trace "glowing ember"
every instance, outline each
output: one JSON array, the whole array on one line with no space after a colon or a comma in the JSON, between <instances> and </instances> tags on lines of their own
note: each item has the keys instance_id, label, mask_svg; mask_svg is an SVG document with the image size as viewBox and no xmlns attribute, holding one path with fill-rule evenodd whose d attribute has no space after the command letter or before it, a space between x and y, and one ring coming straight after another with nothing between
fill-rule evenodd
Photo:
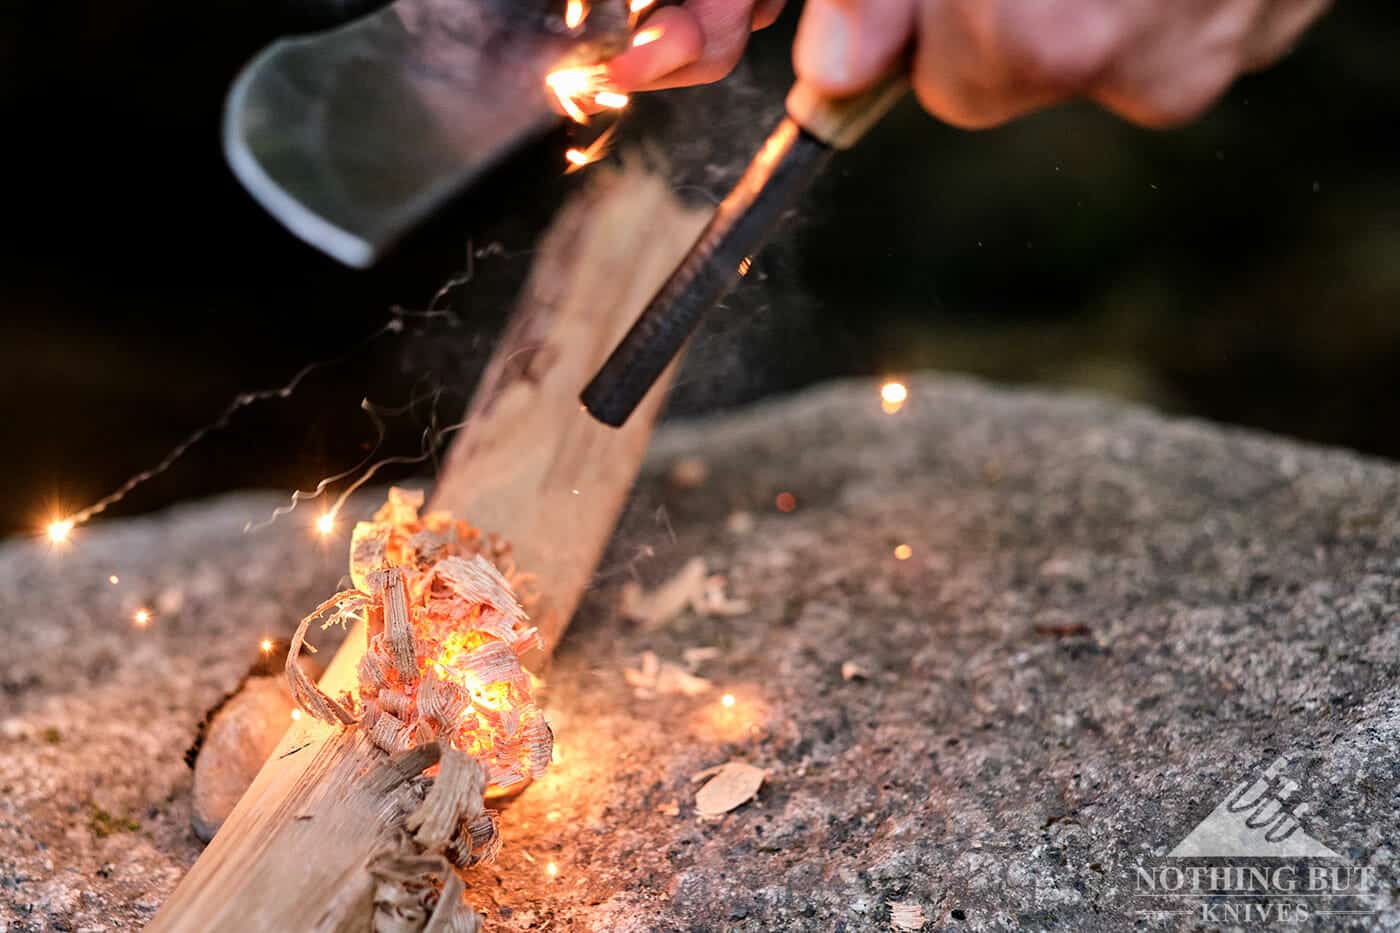
<instances>
[{"instance_id":1,"label":"glowing ember","mask_svg":"<svg viewBox=\"0 0 1400 933\"><path fill-rule=\"evenodd\" d=\"M144 608L140 608L134 613L133 620L138 627L144 627L150 623L152 617L150 611Z\"/></svg>"},{"instance_id":2,"label":"glowing ember","mask_svg":"<svg viewBox=\"0 0 1400 933\"><path fill-rule=\"evenodd\" d=\"M780 512L789 513L795 510L797 504L795 496L789 492L780 492L775 499L775 506Z\"/></svg>"},{"instance_id":3,"label":"glowing ember","mask_svg":"<svg viewBox=\"0 0 1400 933\"><path fill-rule=\"evenodd\" d=\"M579 27L587 17L589 10L588 5L582 0L568 0L565 16L565 24L571 30Z\"/></svg>"},{"instance_id":4,"label":"glowing ember","mask_svg":"<svg viewBox=\"0 0 1400 933\"><path fill-rule=\"evenodd\" d=\"M54 520L47 527L47 534L51 542L55 544L60 544L67 541L76 524L70 519L65 519L61 520Z\"/></svg>"},{"instance_id":5,"label":"glowing ember","mask_svg":"<svg viewBox=\"0 0 1400 933\"><path fill-rule=\"evenodd\" d=\"M894 557L898 560L902 561L907 560L912 556L912 548L906 544L900 544L894 548Z\"/></svg>"},{"instance_id":6,"label":"glowing ember","mask_svg":"<svg viewBox=\"0 0 1400 933\"><path fill-rule=\"evenodd\" d=\"M113 574L108 577L109 584L115 585L119 583L120 581L119 577L115 574Z\"/></svg>"},{"instance_id":7,"label":"glowing ember","mask_svg":"<svg viewBox=\"0 0 1400 933\"><path fill-rule=\"evenodd\" d=\"M324 626L363 617L366 623L367 650L358 667L359 717L319 690L289 661L287 671L296 698L303 708L324 721L358 723L372 743L393 754L430 740L446 741L477 760L486 771L490 793L518 785L540 775L551 761L552 733L534 700L532 680L518 659L540 643L506 577L520 584L529 581L515 574L507 546L440 511L418 516L423 494L391 488L388 503L369 521L355 527L351 547L351 576L356 588L335 595L304 620L292 642L289 658L296 656L308 623L325 614ZM505 577L491 560L507 568Z\"/></svg>"},{"instance_id":8,"label":"glowing ember","mask_svg":"<svg viewBox=\"0 0 1400 933\"><path fill-rule=\"evenodd\" d=\"M273 642L269 639L264 638L260 643L260 649L263 653L267 653L271 651L273 647Z\"/></svg>"},{"instance_id":9,"label":"glowing ember","mask_svg":"<svg viewBox=\"0 0 1400 933\"><path fill-rule=\"evenodd\" d=\"M884 384L881 389L881 405L885 413L894 414L902 408L908 396L907 388L902 382L890 381Z\"/></svg>"},{"instance_id":10,"label":"glowing ember","mask_svg":"<svg viewBox=\"0 0 1400 933\"><path fill-rule=\"evenodd\" d=\"M320 516L316 521L316 529L319 534L324 537L328 536L334 531L335 523L335 518L334 514L329 512Z\"/></svg>"},{"instance_id":11,"label":"glowing ember","mask_svg":"<svg viewBox=\"0 0 1400 933\"><path fill-rule=\"evenodd\" d=\"M577 148L571 148L566 151L565 156L568 161L575 166L582 167L587 165L592 161L584 151Z\"/></svg>"},{"instance_id":12,"label":"glowing ember","mask_svg":"<svg viewBox=\"0 0 1400 933\"><path fill-rule=\"evenodd\" d=\"M733 707L736 701L734 696L731 694L726 694L722 696L720 703L725 707Z\"/></svg>"},{"instance_id":13,"label":"glowing ember","mask_svg":"<svg viewBox=\"0 0 1400 933\"><path fill-rule=\"evenodd\" d=\"M661 28L649 28L636 33L633 37L631 43L632 47L639 47L647 45L658 40L662 34Z\"/></svg>"}]
</instances>

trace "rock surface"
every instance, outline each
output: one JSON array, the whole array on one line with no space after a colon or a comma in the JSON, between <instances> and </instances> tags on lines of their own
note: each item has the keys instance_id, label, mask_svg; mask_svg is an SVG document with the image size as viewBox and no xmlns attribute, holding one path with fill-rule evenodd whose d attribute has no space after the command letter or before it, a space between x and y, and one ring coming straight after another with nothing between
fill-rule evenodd
<instances>
[{"instance_id":1,"label":"rock surface","mask_svg":"<svg viewBox=\"0 0 1400 933\"><path fill-rule=\"evenodd\" d=\"M669 427L659 437L620 533L548 676L547 706L561 753L551 773L505 808L501 859L469 878L468 892L494 929L715 930L1191 928L1235 899L1144 898L1138 868L1172 864L1167 854L1237 788L1286 753L1302 830L1352 865L1374 869L1369 898L1305 902L1371 913L1310 916L1303 927L1400 927L1394 845L1400 831L1400 471L1391 465L1089 400L918 378L902 412L884 416L872 383L835 384L731 416ZM10 647L0 658L0 930L137 929L201 851L190 829L190 773L181 759L204 712L243 676L263 636L281 636L344 575L344 540L322 548L299 513L251 536L241 530L277 504L269 496L241 495L84 530L64 553L27 540L0 548L0 626ZM751 611L734 617L685 611L646 632L617 612L618 586L633 579L652 587L697 555ZM757 797L710 821L697 819L693 775L733 759L767 771ZM622 675L647 650L714 683L712 692L636 697ZM698 456L709 468L700 484L673 484L671 465ZM1187 910L1156 922L1138 911ZM154 615L143 629L131 617L143 605Z\"/></svg>"}]
</instances>

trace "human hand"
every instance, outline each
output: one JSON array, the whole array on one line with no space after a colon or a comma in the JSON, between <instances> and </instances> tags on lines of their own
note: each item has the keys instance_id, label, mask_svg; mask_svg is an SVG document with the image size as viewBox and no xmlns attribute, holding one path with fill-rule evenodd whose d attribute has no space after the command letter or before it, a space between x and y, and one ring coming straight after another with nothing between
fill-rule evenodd
<instances>
[{"instance_id":1,"label":"human hand","mask_svg":"<svg viewBox=\"0 0 1400 933\"><path fill-rule=\"evenodd\" d=\"M1087 97L1132 121L1149 126L1170 126L1193 119L1215 101L1238 75L1267 66L1288 51L1306 27L1327 8L1326 0L879 0L807 0L799 25L793 60L799 78L833 97L851 95L873 84L912 45L912 84L925 109L949 123L970 128L989 127L1066 99ZM622 89L643 90L713 81L728 74L741 55L750 30L771 24L781 10L781 0L689 0L682 6L658 10L640 34L649 39L610 63L610 76Z\"/></svg>"}]
</instances>

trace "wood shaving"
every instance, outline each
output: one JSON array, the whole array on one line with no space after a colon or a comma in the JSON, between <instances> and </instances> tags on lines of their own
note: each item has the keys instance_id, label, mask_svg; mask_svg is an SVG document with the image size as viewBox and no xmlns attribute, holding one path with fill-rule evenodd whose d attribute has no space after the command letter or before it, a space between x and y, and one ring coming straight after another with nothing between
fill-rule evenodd
<instances>
[{"instance_id":1,"label":"wood shaving","mask_svg":"<svg viewBox=\"0 0 1400 933\"><path fill-rule=\"evenodd\" d=\"M728 598L725 592L726 581L723 576L708 574L704 558L696 557L688 561L674 576L649 592L632 580L622 586L620 597L620 610L624 617L639 622L644 630L656 629L670 622L688 608L703 616L734 616L748 613L752 608L747 601Z\"/></svg>"},{"instance_id":2,"label":"wood shaving","mask_svg":"<svg viewBox=\"0 0 1400 933\"><path fill-rule=\"evenodd\" d=\"M755 797L764 782L766 771L742 761L734 760L717 767L706 783L696 792L695 801L698 815L704 818L714 818L730 812Z\"/></svg>"},{"instance_id":3,"label":"wood shaving","mask_svg":"<svg viewBox=\"0 0 1400 933\"><path fill-rule=\"evenodd\" d=\"M351 576L357 588L337 594L301 622L288 655L295 658L311 622L323 618L322 627L363 617L368 649L357 666L360 715L356 716L354 698L341 702L328 696L297 667L289 663L286 672L295 699L308 713L324 721L349 725L360 720L368 738L391 754L440 738L480 760L493 790L503 790L538 777L551 762L553 735L534 700L532 683L519 658L538 644L538 635L507 579L515 572L508 545L438 511L419 517L423 494L394 488L372 521L358 523L351 538Z\"/></svg>"},{"instance_id":4,"label":"wood shaving","mask_svg":"<svg viewBox=\"0 0 1400 933\"><path fill-rule=\"evenodd\" d=\"M869 671L857 662L847 661L842 663L840 671L842 679L847 682L859 679L863 680L869 678Z\"/></svg>"},{"instance_id":5,"label":"wood shaving","mask_svg":"<svg viewBox=\"0 0 1400 933\"><path fill-rule=\"evenodd\" d=\"M681 666L669 661L660 661L653 651L645 651L641 657L640 668L623 670L624 681L633 688L634 695L640 699L650 699L657 695L683 695L693 697L706 693L713 688L713 684L704 678L692 674Z\"/></svg>"},{"instance_id":6,"label":"wood shaving","mask_svg":"<svg viewBox=\"0 0 1400 933\"><path fill-rule=\"evenodd\" d=\"M891 925L893 929L904 931L917 931L922 929L927 922L921 905L915 902L893 902L889 904L891 915Z\"/></svg>"}]
</instances>

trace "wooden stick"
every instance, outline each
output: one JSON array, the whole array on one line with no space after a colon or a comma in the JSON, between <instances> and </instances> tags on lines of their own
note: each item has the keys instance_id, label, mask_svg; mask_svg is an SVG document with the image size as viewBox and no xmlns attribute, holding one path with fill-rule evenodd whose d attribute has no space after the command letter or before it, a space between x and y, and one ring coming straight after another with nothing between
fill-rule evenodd
<instances>
[{"instance_id":1,"label":"wooden stick","mask_svg":"<svg viewBox=\"0 0 1400 933\"><path fill-rule=\"evenodd\" d=\"M590 580L638 469L666 388L661 384L621 432L600 426L578 408L577 392L703 228L706 212L682 207L660 179L632 165L621 172L601 171L561 211L543 240L526 291L472 403L470 423L454 444L430 504L510 540L519 567L537 574L540 600L535 619L551 652ZM394 837L408 807L400 788L407 775L385 769L389 757L369 744L356 728L333 727L303 715L291 728L212 842L150 924L153 931L369 930L373 887L365 866L371 855ZM320 684L331 697L354 689L356 665L365 648L363 631L357 626L337 653Z\"/></svg>"}]
</instances>

